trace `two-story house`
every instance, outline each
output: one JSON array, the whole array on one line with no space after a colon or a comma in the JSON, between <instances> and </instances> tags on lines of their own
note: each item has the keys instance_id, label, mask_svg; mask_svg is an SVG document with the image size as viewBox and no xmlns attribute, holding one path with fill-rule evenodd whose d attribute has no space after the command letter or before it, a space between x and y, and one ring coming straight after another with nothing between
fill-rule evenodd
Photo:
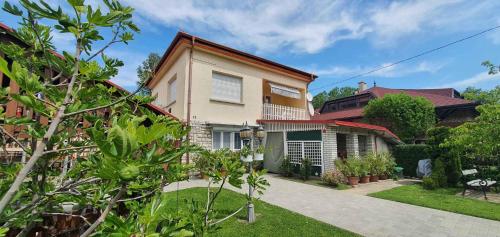
<instances>
[{"instance_id":1,"label":"two-story house","mask_svg":"<svg viewBox=\"0 0 500 237\"><path fill-rule=\"evenodd\" d=\"M185 122L191 127L190 141L210 149L229 148L237 151L243 146L238 132L246 122L252 127L263 126L267 132L264 141L267 147L263 166L269 170L277 172L284 156L288 156L297 165L306 157L311 159L317 176L326 170L333 169L333 161L338 158L343 158L349 155L359 155L373 151L387 151L391 143L398 143L400 139L385 128L366 124L329 120L312 120L311 116L314 112L309 104L307 87L316 77L315 75L200 38L180 31L168 47L155 71L154 75L146 84L156 98L154 103Z\"/></svg>"}]
</instances>

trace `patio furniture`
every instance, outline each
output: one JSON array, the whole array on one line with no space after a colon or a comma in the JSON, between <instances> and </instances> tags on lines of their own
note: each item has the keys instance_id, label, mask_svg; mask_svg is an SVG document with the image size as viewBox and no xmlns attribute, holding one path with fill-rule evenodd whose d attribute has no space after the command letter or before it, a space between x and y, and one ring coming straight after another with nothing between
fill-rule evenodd
<instances>
[{"instance_id":1,"label":"patio furniture","mask_svg":"<svg viewBox=\"0 0 500 237\"><path fill-rule=\"evenodd\" d=\"M480 188L483 193L485 200L487 200L486 192L487 188L496 184L496 181L489 180L483 179L474 179L469 181L468 182L466 177L471 176L475 177L478 173L479 172L475 169L470 169L466 170L462 170L462 180L464 187L462 194L463 197L465 194L466 189L479 188Z\"/></svg>"}]
</instances>

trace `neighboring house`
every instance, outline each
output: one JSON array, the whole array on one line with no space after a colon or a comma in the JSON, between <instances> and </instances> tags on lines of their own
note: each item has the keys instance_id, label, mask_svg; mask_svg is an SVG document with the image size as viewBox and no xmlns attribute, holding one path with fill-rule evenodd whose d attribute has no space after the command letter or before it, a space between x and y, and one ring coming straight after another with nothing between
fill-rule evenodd
<instances>
[{"instance_id":1,"label":"neighboring house","mask_svg":"<svg viewBox=\"0 0 500 237\"><path fill-rule=\"evenodd\" d=\"M146 84L156 98L155 104L168 111L191 126L190 141L210 149L228 148L238 151L243 145L238 133L245 122L254 128L262 124L267 132L264 142L268 148L265 155L264 167L273 172L277 172L284 156L289 156L293 163L300 163L303 158L307 157L311 159L318 175L327 170L331 170L335 159L349 155L355 155L373 151L388 151L390 144L399 143L399 138L385 128L366 124L329 120L310 120L315 111L308 111L307 87L317 76L305 72L181 32L175 37L163 56L153 76Z\"/></svg>"},{"instance_id":2,"label":"neighboring house","mask_svg":"<svg viewBox=\"0 0 500 237\"><path fill-rule=\"evenodd\" d=\"M46 125L50 123L48 118L41 116L37 118L37 114L24 107L24 105L13 100L12 100L5 104L0 104L2 107L6 117L30 117L33 119L39 119L40 123ZM4 150L0 148L0 161L3 159L14 161L25 161L25 154L21 148L17 143L7 140L6 149ZM0 24L0 43L14 43L24 47L30 47L26 43L16 36L15 31L11 28L1 23ZM19 141L27 145L30 140L27 134L22 133L24 130L22 126L3 125L3 120L0 120L0 126L5 126L6 131L15 136L16 136ZM1 72L0 73L0 80L2 88L9 87L11 94L19 93L20 88L15 82ZM152 104L145 104L144 107L147 108L156 114L164 115L176 119L175 117L159 107ZM108 87L116 87L120 92L128 93L126 90L110 81L104 81L103 84ZM0 57L4 57L9 64L9 68L12 62L9 58L4 56L4 53L0 51ZM110 112L105 109L99 112L105 114ZM63 56L55 52L53 54L63 59ZM82 119L82 127L87 122ZM49 73L49 69L47 68L45 73ZM56 71L53 75L57 75ZM64 81L65 79L60 80Z\"/></svg>"},{"instance_id":3,"label":"neighboring house","mask_svg":"<svg viewBox=\"0 0 500 237\"><path fill-rule=\"evenodd\" d=\"M413 97L421 96L427 99L434 104L437 118L440 125L454 127L471 120L479 114L475 108L478 104L477 102L466 100L462 98L459 92L452 88L432 89L392 89L375 86L367 90L366 83L360 82L357 94L350 96L336 99L325 102L319 111L320 115L315 115L313 119L333 119L347 121L353 121L358 122L363 121L363 108L371 99L381 98L387 94L396 94L403 93Z\"/></svg>"}]
</instances>

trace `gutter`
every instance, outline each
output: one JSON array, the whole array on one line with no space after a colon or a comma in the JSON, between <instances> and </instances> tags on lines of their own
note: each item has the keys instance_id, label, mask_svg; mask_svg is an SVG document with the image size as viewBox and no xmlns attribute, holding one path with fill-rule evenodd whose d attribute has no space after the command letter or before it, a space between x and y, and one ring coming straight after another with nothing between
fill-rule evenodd
<instances>
[{"instance_id":1,"label":"gutter","mask_svg":"<svg viewBox=\"0 0 500 237\"><path fill-rule=\"evenodd\" d=\"M193 50L195 43L195 38L193 35L191 38L191 42L190 55L189 62L188 83L188 94L187 113L187 117L186 122L188 127L190 127L191 119L191 103L192 79L192 74L193 54ZM187 140L188 147L190 144L190 139L191 131L190 129L187 135ZM188 165L190 160L190 155L189 150L186 154L186 161Z\"/></svg>"}]
</instances>

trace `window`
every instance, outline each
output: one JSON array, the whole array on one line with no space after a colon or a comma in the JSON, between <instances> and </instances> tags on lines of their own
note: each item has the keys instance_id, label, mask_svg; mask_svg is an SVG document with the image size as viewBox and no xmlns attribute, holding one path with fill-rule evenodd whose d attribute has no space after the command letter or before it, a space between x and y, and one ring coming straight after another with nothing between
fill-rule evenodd
<instances>
[{"instance_id":1,"label":"window","mask_svg":"<svg viewBox=\"0 0 500 237\"><path fill-rule=\"evenodd\" d=\"M169 104L175 101L176 101L176 79L174 79L170 81L168 87L168 102Z\"/></svg>"},{"instance_id":2,"label":"window","mask_svg":"<svg viewBox=\"0 0 500 237\"><path fill-rule=\"evenodd\" d=\"M362 156L366 155L367 151L367 136L362 135L358 135L358 147L359 155Z\"/></svg>"},{"instance_id":3,"label":"window","mask_svg":"<svg viewBox=\"0 0 500 237\"><path fill-rule=\"evenodd\" d=\"M230 102L241 103L242 85L242 78L227 75L214 72L212 75L212 99L225 101Z\"/></svg>"},{"instance_id":4,"label":"window","mask_svg":"<svg viewBox=\"0 0 500 237\"><path fill-rule=\"evenodd\" d=\"M242 142L238 132L222 131L213 131L212 146L213 150L214 149L228 148L232 150L237 150L241 149L242 145Z\"/></svg>"}]
</instances>

